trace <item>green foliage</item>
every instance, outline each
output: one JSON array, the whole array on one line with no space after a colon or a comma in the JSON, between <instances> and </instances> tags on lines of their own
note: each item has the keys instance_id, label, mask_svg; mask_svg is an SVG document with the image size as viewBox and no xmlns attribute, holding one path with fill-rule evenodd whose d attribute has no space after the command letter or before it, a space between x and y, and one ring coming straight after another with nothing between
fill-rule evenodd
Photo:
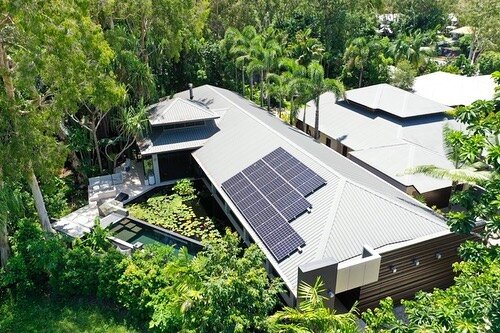
<instances>
[{"instance_id":1,"label":"green foliage","mask_svg":"<svg viewBox=\"0 0 500 333\"><path fill-rule=\"evenodd\" d=\"M490 51L488 51L481 54L478 59L478 64L479 70L481 74L491 74L496 71L500 71L500 52Z\"/></svg>"},{"instance_id":2,"label":"green foliage","mask_svg":"<svg viewBox=\"0 0 500 333\"><path fill-rule=\"evenodd\" d=\"M332 310L326 307L325 304L327 297L323 296L326 292L323 282L318 278L313 286L302 281L299 287L299 304L297 308L284 307L285 309L277 312L270 317L268 321L269 327L269 332L273 333L300 332L335 332L354 333L359 331L356 317L352 310L345 314L337 314Z\"/></svg>"},{"instance_id":3,"label":"green foliage","mask_svg":"<svg viewBox=\"0 0 500 333\"><path fill-rule=\"evenodd\" d=\"M342 79L348 86L357 87L385 82L388 80L388 66L391 62L391 59L386 57L390 41L386 38L372 38L368 41L365 37L358 37L351 42L345 51L343 59L345 63L342 74Z\"/></svg>"},{"instance_id":4,"label":"green foliage","mask_svg":"<svg viewBox=\"0 0 500 333\"><path fill-rule=\"evenodd\" d=\"M47 210L50 216L55 218L59 218L66 215L70 213L70 208L68 205L68 196L71 190L68 184L62 179L58 177L53 177L48 181L44 182L42 188L42 192L45 198L45 202Z\"/></svg>"},{"instance_id":5,"label":"green foliage","mask_svg":"<svg viewBox=\"0 0 500 333\"><path fill-rule=\"evenodd\" d=\"M442 69L443 71L461 75L471 76L475 75L477 71L477 67L469 61L465 55L462 54L448 62Z\"/></svg>"},{"instance_id":6,"label":"green foliage","mask_svg":"<svg viewBox=\"0 0 500 333\"><path fill-rule=\"evenodd\" d=\"M254 244L244 251L240 248L238 235L229 233L223 238L207 243L207 249L191 260L186 251L182 251L176 256L170 247L149 248L129 258L125 272L119 281L125 306L134 311L145 311L147 316L151 316L150 327L160 332L243 332L252 331L263 327L266 316L276 303L276 295L279 290L279 282L268 282L266 270L261 266L264 256Z\"/></svg>"},{"instance_id":7,"label":"green foliage","mask_svg":"<svg viewBox=\"0 0 500 333\"><path fill-rule=\"evenodd\" d=\"M416 74L416 71L410 63L406 59L398 62L391 79L391 84L402 89L406 90L410 90L412 89Z\"/></svg>"},{"instance_id":8,"label":"green foliage","mask_svg":"<svg viewBox=\"0 0 500 333\"><path fill-rule=\"evenodd\" d=\"M173 189L174 193L180 196L185 200L192 200L197 198L197 195L196 190L192 181L188 179L182 179L178 181L177 182L172 189Z\"/></svg>"},{"instance_id":9,"label":"green foliage","mask_svg":"<svg viewBox=\"0 0 500 333\"><path fill-rule=\"evenodd\" d=\"M403 14L403 16L398 23L398 29L405 31L411 31L420 30L424 31L431 30L440 29L445 26L449 10L447 1L421 0L402 0L396 2L396 12Z\"/></svg>"},{"instance_id":10,"label":"green foliage","mask_svg":"<svg viewBox=\"0 0 500 333\"><path fill-rule=\"evenodd\" d=\"M196 192L190 180L180 180L174 187L174 193L170 195L154 195L145 202L132 205L129 210L133 216L151 223L179 233L188 237L193 237L201 240L219 238L220 234L211 218L204 216L196 216L193 207L198 201Z\"/></svg>"},{"instance_id":11,"label":"green foliage","mask_svg":"<svg viewBox=\"0 0 500 333\"><path fill-rule=\"evenodd\" d=\"M56 299L44 296L29 296L25 298L7 297L0 302L0 326L3 332L38 332L65 333L82 332L105 333L133 333L142 331L127 323L127 319L125 315L119 312L115 307L83 299L78 299L74 298L69 300Z\"/></svg>"},{"instance_id":12,"label":"green foliage","mask_svg":"<svg viewBox=\"0 0 500 333\"><path fill-rule=\"evenodd\" d=\"M8 262L4 272L0 276L0 287L12 287L22 293L30 293L42 289L46 287L53 271L57 271L61 266L64 249L62 242L58 237L50 236L46 239L44 233L36 222L31 219L24 218L18 221L17 229L12 238L12 250L13 254Z\"/></svg>"}]
</instances>

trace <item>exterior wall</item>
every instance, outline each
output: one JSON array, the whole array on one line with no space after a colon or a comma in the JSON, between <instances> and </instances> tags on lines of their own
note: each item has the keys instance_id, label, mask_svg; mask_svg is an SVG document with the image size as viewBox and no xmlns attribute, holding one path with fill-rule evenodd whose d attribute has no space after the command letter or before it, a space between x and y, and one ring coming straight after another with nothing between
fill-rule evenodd
<instances>
[{"instance_id":1,"label":"exterior wall","mask_svg":"<svg viewBox=\"0 0 500 333\"><path fill-rule=\"evenodd\" d=\"M459 245L468 237L455 234L448 234L443 236L431 239L411 245L381 253L381 263L378 281L361 287L358 306L361 311L378 306L379 300L391 296L397 303L402 299L411 299L418 290L430 291L434 288L444 288L450 286L453 282L454 275L452 269L452 263L459 261L457 250ZM419 266L415 265L414 259L419 260ZM396 267L396 273L392 272L391 267ZM437 252L442 256L439 260L436 256Z\"/></svg>"},{"instance_id":2,"label":"exterior wall","mask_svg":"<svg viewBox=\"0 0 500 333\"><path fill-rule=\"evenodd\" d=\"M394 186L400 190L406 193L411 194L413 188L411 187L409 188L383 173L369 165L358 159L350 154L348 154L348 158L357 164L361 166L385 181Z\"/></svg>"},{"instance_id":3,"label":"exterior wall","mask_svg":"<svg viewBox=\"0 0 500 333\"><path fill-rule=\"evenodd\" d=\"M321 132L320 133L320 142L328 146L326 143L326 139L328 138L332 141L329 147L341 154L343 153L343 149L344 145L336 139L332 138ZM296 127L300 130L302 130L302 122L301 120L297 120L296 125ZM313 133L314 129L309 126L311 134L308 135L310 135ZM349 152L353 150L348 147L347 148L347 152ZM345 153L344 156L348 156Z\"/></svg>"}]
</instances>

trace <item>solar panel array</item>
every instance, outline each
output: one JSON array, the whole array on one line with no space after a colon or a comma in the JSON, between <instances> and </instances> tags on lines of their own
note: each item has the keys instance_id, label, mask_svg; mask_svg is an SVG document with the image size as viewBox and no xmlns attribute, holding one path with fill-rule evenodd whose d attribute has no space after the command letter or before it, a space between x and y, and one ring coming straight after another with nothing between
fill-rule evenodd
<instances>
[{"instance_id":1,"label":"solar panel array","mask_svg":"<svg viewBox=\"0 0 500 333\"><path fill-rule=\"evenodd\" d=\"M280 147L261 159L270 165L280 174L294 187L304 196L307 196L325 184L326 184L326 180L321 177L282 148Z\"/></svg>"},{"instance_id":2,"label":"solar panel array","mask_svg":"<svg viewBox=\"0 0 500 333\"><path fill-rule=\"evenodd\" d=\"M293 229L288 223L309 209L312 205L303 197L311 193L326 183L326 181L304 165L282 148L279 148L272 152L235 175L223 183L222 187L273 255L277 261L281 261L301 246L305 245L304 240ZM288 183L285 179L289 179Z\"/></svg>"}]
</instances>

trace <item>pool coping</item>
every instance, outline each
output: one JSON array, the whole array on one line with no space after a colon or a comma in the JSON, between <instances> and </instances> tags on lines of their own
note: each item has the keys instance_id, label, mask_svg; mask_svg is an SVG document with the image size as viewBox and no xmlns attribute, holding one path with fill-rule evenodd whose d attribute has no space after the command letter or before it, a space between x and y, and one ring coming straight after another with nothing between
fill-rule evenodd
<instances>
[{"instance_id":1,"label":"pool coping","mask_svg":"<svg viewBox=\"0 0 500 333\"><path fill-rule=\"evenodd\" d=\"M121 219L116 221L108 226L109 227L110 227L120 222L124 219L128 219L135 222L146 225L146 226L161 232L168 234L172 236L180 239L189 243L193 243L195 245L200 246L202 249L206 247L199 241L192 238L188 237L167 229L154 225L142 220L136 218L130 215L126 215L128 216L123 216Z\"/></svg>"}]
</instances>

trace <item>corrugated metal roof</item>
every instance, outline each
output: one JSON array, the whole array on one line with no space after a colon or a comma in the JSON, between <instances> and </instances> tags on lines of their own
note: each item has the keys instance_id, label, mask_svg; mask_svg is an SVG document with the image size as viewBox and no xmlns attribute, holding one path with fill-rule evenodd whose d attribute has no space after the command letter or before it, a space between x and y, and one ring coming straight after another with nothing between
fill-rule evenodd
<instances>
[{"instance_id":1,"label":"corrugated metal roof","mask_svg":"<svg viewBox=\"0 0 500 333\"><path fill-rule=\"evenodd\" d=\"M472 104L475 100L489 100L493 99L496 85L491 75L474 76L470 77L443 72L432 73L416 77L414 82L413 89L415 94L449 106L468 105Z\"/></svg>"},{"instance_id":2,"label":"corrugated metal roof","mask_svg":"<svg viewBox=\"0 0 500 333\"><path fill-rule=\"evenodd\" d=\"M172 124L179 123L213 119L218 118L218 115L202 104L198 103L178 97L170 100L163 101L150 107L149 112L149 120L152 126Z\"/></svg>"},{"instance_id":3,"label":"corrugated metal roof","mask_svg":"<svg viewBox=\"0 0 500 333\"><path fill-rule=\"evenodd\" d=\"M358 106L342 101L336 102L334 93L326 93L321 96L320 103L320 119L319 128L321 132L330 137L340 141L344 145L357 152L355 156L399 182L407 186L413 185L420 193L424 193L431 189L448 188L449 182L423 175L403 178L395 176L405 172L407 163L415 166L429 164L434 161L441 166L446 166L447 157L444 150L443 129L444 124L453 128L462 128L456 121L439 114L422 117L404 119L385 114L379 114L368 111ZM305 123L313 128L315 119L315 106L307 104ZM301 109L297 118L302 120L304 113ZM370 150L365 153L357 153L364 150ZM398 149L391 150L396 145ZM372 155L378 152L378 156ZM389 160L387 153L391 156ZM394 169L400 167L399 171ZM410 179L414 183L409 183Z\"/></svg>"},{"instance_id":4,"label":"corrugated metal roof","mask_svg":"<svg viewBox=\"0 0 500 333\"><path fill-rule=\"evenodd\" d=\"M151 133L148 134L148 137L137 143L142 155L146 155L198 148L202 146L210 137L219 131L219 129L213 120L208 120L205 125L199 126L194 126L182 128L164 130L160 128L152 128Z\"/></svg>"},{"instance_id":5,"label":"corrugated metal roof","mask_svg":"<svg viewBox=\"0 0 500 333\"><path fill-rule=\"evenodd\" d=\"M434 165L439 167L451 169L453 165L446 157L424 148L411 144L403 144L385 147L377 147L364 150L350 152L351 155L394 179L405 186L414 186L420 193L424 193L443 188L451 187L451 181L444 179L437 179L421 174L404 174L405 170L423 165Z\"/></svg>"},{"instance_id":6,"label":"corrugated metal roof","mask_svg":"<svg viewBox=\"0 0 500 333\"><path fill-rule=\"evenodd\" d=\"M346 92L346 96L347 100L357 103L373 110L380 110L401 118L405 118L432 114L443 113L451 108L444 105L393 86L384 83L351 90Z\"/></svg>"},{"instance_id":7,"label":"corrugated metal roof","mask_svg":"<svg viewBox=\"0 0 500 333\"><path fill-rule=\"evenodd\" d=\"M434 215L429 209L369 172L323 145L316 142L298 130L285 124L275 117L235 93L223 89L210 86L195 87L195 96L200 99L210 100L213 106L217 108L224 106L229 108L219 122L220 131L211 137L202 147L192 154L209 179L234 212L257 245L261 248L290 289L295 293L297 285L298 266L335 254L335 258L341 261L361 254L364 243L377 248L387 243L401 242L448 229L444 221ZM282 147L326 180L328 184L306 198L312 205L312 211L302 215L290 223L306 242L301 254L297 252L278 264L221 188L222 182L278 147ZM349 210L357 211L360 205L365 207L358 212L348 215ZM390 235L384 235L383 228L391 229L386 231Z\"/></svg>"}]
</instances>

